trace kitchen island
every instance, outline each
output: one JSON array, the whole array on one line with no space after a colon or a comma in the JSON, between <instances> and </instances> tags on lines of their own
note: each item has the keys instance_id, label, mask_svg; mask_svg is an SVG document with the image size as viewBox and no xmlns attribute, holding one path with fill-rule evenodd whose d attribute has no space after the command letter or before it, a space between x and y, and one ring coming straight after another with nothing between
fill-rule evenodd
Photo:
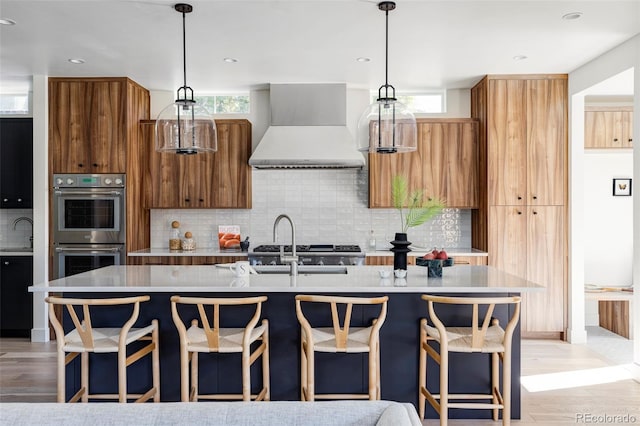
<instances>
[{"instance_id":1,"label":"kitchen island","mask_svg":"<svg viewBox=\"0 0 640 426\"><path fill-rule=\"evenodd\" d=\"M381 377L382 399L417 403L419 321L427 315L426 303L419 298L421 294L497 296L544 290L536 284L487 266L458 266L445 269L442 278L427 278L426 268L410 265L406 279L380 279L378 271L384 267L364 266L346 267L346 274L302 274L296 277L283 274L263 274L236 278L226 266L110 266L30 287L30 291L61 293L69 297L115 297L136 294L150 294L151 300L141 306L140 323L146 324L156 317L160 322L161 378L161 397L163 401L177 401L179 397L179 350L178 334L171 317L169 298L176 293L197 296L240 297L261 294L268 295L268 300L263 307L263 317L269 320L271 349L270 360L272 400L299 400L300 367L299 352L299 327L295 313L294 296L301 293L337 294L367 297L389 295L387 319L381 330ZM324 389L345 392L360 392L367 388L366 356L351 354L332 354L336 362L326 361L317 354L316 378L318 393ZM463 390L467 393L487 390L489 381L488 354L463 354L460 360L453 353L450 370L450 387L455 392ZM201 387L223 392L236 392L240 384L240 361L231 355L201 357ZM520 328L514 332L512 403L512 415L518 419L520 411ZM101 373L100 359L91 363L91 372L102 378L98 381L113 386L114 374ZM489 417L490 411L453 410L451 416L468 418ZM365 322L376 314L367 306L353 313L353 322ZM79 366L69 365L67 375L68 386L79 381ZM437 364L429 364L429 385L437 386ZM140 362L139 374L132 372L131 376L143 382L148 376L147 368ZM496 307L495 317L504 325L510 311ZM222 316L223 326L237 326L240 319ZM453 310L444 315L452 318L470 314ZM104 315L100 320L117 322L113 315ZM315 314L330 320L328 311ZM260 371L257 366L252 374L258 379ZM435 413L429 408L427 417L435 417Z\"/></svg>"}]
</instances>

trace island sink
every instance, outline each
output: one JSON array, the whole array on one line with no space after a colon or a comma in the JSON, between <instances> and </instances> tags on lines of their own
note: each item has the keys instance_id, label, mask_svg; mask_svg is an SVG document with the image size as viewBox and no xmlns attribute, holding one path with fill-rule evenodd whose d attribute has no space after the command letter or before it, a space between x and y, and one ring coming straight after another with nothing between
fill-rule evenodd
<instances>
[{"instance_id":1,"label":"island sink","mask_svg":"<svg viewBox=\"0 0 640 426\"><path fill-rule=\"evenodd\" d=\"M340 265L299 265L297 269L299 274L347 274L347 267ZM253 267L258 274L290 274L290 269L289 265L255 265Z\"/></svg>"}]
</instances>

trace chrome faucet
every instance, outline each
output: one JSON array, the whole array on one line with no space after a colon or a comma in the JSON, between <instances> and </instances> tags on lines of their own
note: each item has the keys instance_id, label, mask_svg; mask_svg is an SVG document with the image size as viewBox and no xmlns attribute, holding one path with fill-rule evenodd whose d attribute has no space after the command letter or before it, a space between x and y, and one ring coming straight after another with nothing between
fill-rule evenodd
<instances>
[{"instance_id":1,"label":"chrome faucet","mask_svg":"<svg viewBox=\"0 0 640 426\"><path fill-rule=\"evenodd\" d=\"M273 242L276 243L277 241L277 227L281 219L286 219L290 222L291 228L291 233L292 239L291 243L292 251L290 256L286 256L284 253L284 248L281 246L280 257L281 262L286 263L290 263L290 276L298 276L298 263L297 265L298 257L296 253L295 226L292 220L289 216L285 214L280 214L276 219L274 223L273 230Z\"/></svg>"},{"instance_id":2,"label":"chrome faucet","mask_svg":"<svg viewBox=\"0 0 640 426\"><path fill-rule=\"evenodd\" d=\"M16 230L17 224L22 221L26 221L31 224L31 234L32 234L29 238L30 244L30 248L33 248L33 222L31 218L25 217L18 217L13 223L13 230Z\"/></svg>"}]
</instances>

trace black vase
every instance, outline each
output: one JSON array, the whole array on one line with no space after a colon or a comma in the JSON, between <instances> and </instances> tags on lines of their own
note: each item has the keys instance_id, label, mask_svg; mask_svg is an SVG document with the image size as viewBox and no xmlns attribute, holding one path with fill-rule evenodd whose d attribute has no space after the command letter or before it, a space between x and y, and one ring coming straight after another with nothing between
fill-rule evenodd
<instances>
[{"instance_id":1,"label":"black vase","mask_svg":"<svg viewBox=\"0 0 640 426\"><path fill-rule=\"evenodd\" d=\"M405 271L407 268L407 253L412 250L407 247L412 243L407 240L407 233L396 233L394 240L390 242L394 248L389 249L394 253L394 270L400 269Z\"/></svg>"}]
</instances>

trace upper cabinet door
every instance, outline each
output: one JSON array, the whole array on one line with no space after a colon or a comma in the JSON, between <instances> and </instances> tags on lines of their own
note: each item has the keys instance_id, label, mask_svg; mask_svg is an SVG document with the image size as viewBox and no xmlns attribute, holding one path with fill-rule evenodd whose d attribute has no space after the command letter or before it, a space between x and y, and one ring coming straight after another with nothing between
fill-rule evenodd
<instances>
[{"instance_id":1,"label":"upper cabinet door","mask_svg":"<svg viewBox=\"0 0 640 426\"><path fill-rule=\"evenodd\" d=\"M126 173L126 142L127 138L126 119L126 81L120 78L111 80L107 79L102 80L90 79L86 81L75 80L49 79L49 131L52 173Z\"/></svg>"},{"instance_id":2,"label":"upper cabinet door","mask_svg":"<svg viewBox=\"0 0 640 426\"><path fill-rule=\"evenodd\" d=\"M396 154L389 154L369 153L369 208L376 208L378 207L385 208L393 207L391 185L393 176L400 175L406 175L410 191L422 188L422 155L420 151ZM420 131L417 138L421 139Z\"/></svg>"},{"instance_id":3,"label":"upper cabinet door","mask_svg":"<svg viewBox=\"0 0 640 426\"><path fill-rule=\"evenodd\" d=\"M479 203L478 188L478 145L477 141L478 123L474 121L460 121L419 123L419 149L422 155L423 167L423 180L422 187L427 198L439 198L444 201L447 207L464 208L477 208Z\"/></svg>"},{"instance_id":4,"label":"upper cabinet door","mask_svg":"<svg viewBox=\"0 0 640 426\"><path fill-rule=\"evenodd\" d=\"M487 130L487 160L489 205L525 205L527 196L526 177L527 130L526 97L526 80L489 80L488 108L491 112L488 117Z\"/></svg>"},{"instance_id":5,"label":"upper cabinet door","mask_svg":"<svg viewBox=\"0 0 640 426\"><path fill-rule=\"evenodd\" d=\"M416 152L397 154L369 154L369 207L393 207L391 192L391 182L394 175L407 175L410 191L419 189L424 191L425 200L436 198L443 200L447 207L464 208L477 208L479 203L478 178L479 167L478 136L478 122L471 119L418 119L418 148Z\"/></svg>"},{"instance_id":6,"label":"upper cabinet door","mask_svg":"<svg viewBox=\"0 0 640 426\"><path fill-rule=\"evenodd\" d=\"M145 206L153 208L251 208L252 193L251 188L251 167L247 164L251 151L251 124L246 120L216 120L218 147L215 153L202 153L195 155L183 155L155 152L154 143L154 121L146 121L141 124L148 149L150 159L146 177L150 183Z\"/></svg>"},{"instance_id":7,"label":"upper cabinet door","mask_svg":"<svg viewBox=\"0 0 640 426\"><path fill-rule=\"evenodd\" d=\"M33 118L0 118L0 208L32 208L33 192Z\"/></svg>"},{"instance_id":8,"label":"upper cabinet door","mask_svg":"<svg viewBox=\"0 0 640 426\"><path fill-rule=\"evenodd\" d=\"M564 205L565 188L566 150L567 95L567 81L563 79L527 80L527 83L527 178L527 205Z\"/></svg>"},{"instance_id":9,"label":"upper cabinet door","mask_svg":"<svg viewBox=\"0 0 640 426\"><path fill-rule=\"evenodd\" d=\"M633 128L633 108L625 106L614 107L585 107L585 148L632 148Z\"/></svg>"}]
</instances>

